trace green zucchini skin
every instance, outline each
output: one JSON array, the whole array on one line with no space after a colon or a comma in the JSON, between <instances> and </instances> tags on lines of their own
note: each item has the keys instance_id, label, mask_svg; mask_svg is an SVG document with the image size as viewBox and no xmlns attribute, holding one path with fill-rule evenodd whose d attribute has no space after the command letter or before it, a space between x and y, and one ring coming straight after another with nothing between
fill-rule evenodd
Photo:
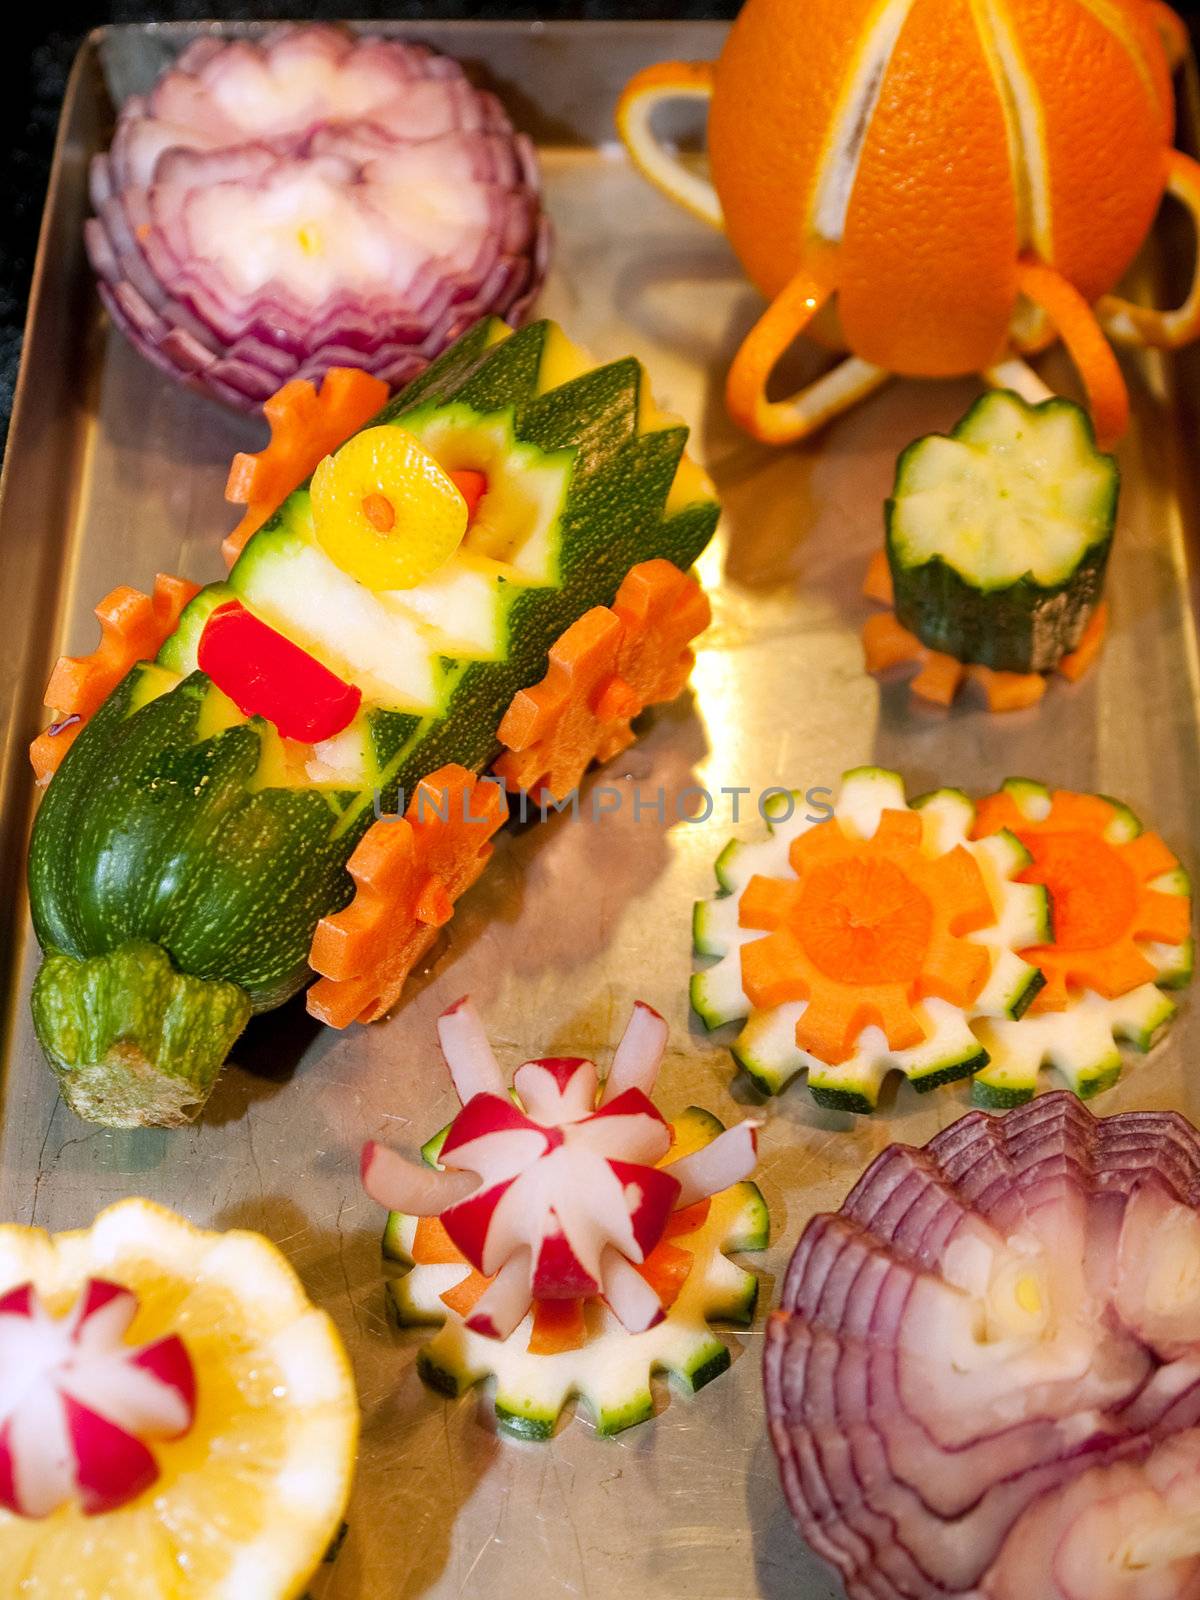
<instances>
[{"instance_id":1,"label":"green zucchini skin","mask_svg":"<svg viewBox=\"0 0 1200 1600\"><path fill-rule=\"evenodd\" d=\"M928 647L965 662L1018 673L1050 671L1078 645L1102 595L1115 524L1120 478L1114 459L1097 451L1089 417L1070 401L1054 398L1032 406L1007 390L982 396L947 436L931 435L912 442L898 458L893 492L885 504L886 551L892 578L896 618ZM986 450L991 415L1003 406L1023 419L1026 435L1012 453L1029 457L1023 488L1038 471L1043 475L1047 514L1064 515L1060 506L1051 512L1057 481L1054 468L1038 459L1038 432L1049 426L1071 426L1077 436L1080 467L1095 477L1099 490L1087 520L1094 533L1061 581L1039 582L1030 570L1009 584L990 585L985 574L959 570L971 564L968 553L956 564L940 554L914 565L904 541L905 496L927 446L946 437ZM946 542L952 547L957 529L947 527Z\"/></svg>"},{"instance_id":2,"label":"green zucchini skin","mask_svg":"<svg viewBox=\"0 0 1200 1600\"><path fill-rule=\"evenodd\" d=\"M132 940L109 954L80 962L63 955L50 955L39 969L30 1001L38 1033L61 1082L65 1099L80 1115L113 1126L141 1126L151 1116L156 1125L173 1126L190 1120L194 1107L206 1099L223 1058L247 1022L251 1007L244 991L229 983L207 981L177 973L160 946Z\"/></svg>"},{"instance_id":3,"label":"green zucchini skin","mask_svg":"<svg viewBox=\"0 0 1200 1600\"><path fill-rule=\"evenodd\" d=\"M45 953L77 964L73 993L60 964L54 992L35 1016L41 1040L65 1085L73 1070L106 1064L71 1060L64 1039L91 1043L116 1028L105 1062L114 1075L113 1105L127 1118L132 1095L119 1080L126 1037L120 1004L90 1033L69 1027L69 1008L97 991L95 970L82 965L134 946L164 951L176 973L241 992L247 1015L281 1005L309 980L308 952L317 921L347 904L354 891L346 861L374 818L377 792L255 786L265 725L253 720L200 740L196 725L211 682L198 670L144 705L137 700L138 666L101 707L69 751L42 801L31 842L29 883L35 930ZM511 410L516 437L546 452L568 452L573 465L559 512L558 585L521 590L509 606L507 658L448 663L453 688L434 715L374 712L370 731L380 770L378 797L385 810L395 810L429 772L450 761L481 771L498 753L497 727L514 693L543 676L552 643L577 618L594 605L609 604L632 565L659 556L687 570L713 535L720 508L704 498L668 516L665 507L688 436L684 426L641 431L638 419L645 373L636 359L613 362L539 395L535 386L551 323L533 323L496 345L489 322L472 329L375 420L378 425L429 405L468 404L482 413ZM214 1028L211 1063L188 1068L207 1091L231 1042ZM180 1069L167 1032L157 1036L167 1074ZM94 1093L78 1107L95 1120L105 1120L103 1097ZM259 533L267 535L287 517L287 501ZM159 982L152 972L145 980L149 1006Z\"/></svg>"},{"instance_id":4,"label":"green zucchini skin","mask_svg":"<svg viewBox=\"0 0 1200 1600\"><path fill-rule=\"evenodd\" d=\"M899 621L931 649L996 670L1021 673L1052 671L1063 657L1078 646L1097 603L1102 599L1111 538L1093 550L1065 584L1042 587L1028 575L1009 587L984 592L966 583L950 565L938 557L914 569L893 564L894 607Z\"/></svg>"},{"instance_id":5,"label":"green zucchini skin","mask_svg":"<svg viewBox=\"0 0 1200 1600\"><path fill-rule=\"evenodd\" d=\"M366 808L361 824L337 836L341 810L358 796L311 789L250 789L260 756L261 722L252 721L196 742L196 725L210 681L199 671L129 715L126 710L142 669L134 668L77 739L46 793L34 829L28 868L35 931L44 950L83 961L139 941L165 949L180 974L234 984L245 993L252 1011L263 1011L283 1003L308 977L306 949L322 911L347 895L346 857L373 814Z\"/></svg>"}]
</instances>

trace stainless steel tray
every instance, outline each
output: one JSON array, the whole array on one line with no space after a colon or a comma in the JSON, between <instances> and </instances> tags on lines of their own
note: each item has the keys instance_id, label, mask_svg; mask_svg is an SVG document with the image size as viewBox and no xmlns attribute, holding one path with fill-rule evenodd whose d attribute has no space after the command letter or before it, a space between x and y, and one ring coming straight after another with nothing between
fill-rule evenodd
<instances>
[{"instance_id":1,"label":"stainless steel tray","mask_svg":"<svg viewBox=\"0 0 1200 1600\"><path fill-rule=\"evenodd\" d=\"M28 1025L27 992L36 957L20 883L32 794L25 754L51 658L93 644L92 604L119 580L146 585L158 568L217 577L219 540L233 520L220 495L230 454L261 443L261 430L164 381L101 322L80 242L87 158L108 136L112 100L146 84L205 24L103 30L86 42L69 83L0 507L1 677L11 700L3 747L0 894L5 1048L0 1215L56 1229L86 1223L100 1206L132 1191L175 1206L201 1223L262 1229L281 1245L349 1342L366 1419L349 1538L321 1590L341 1600L409 1596L587 1595L596 1600L831 1598L836 1588L791 1530L763 1428L758 1330L736 1340L733 1370L690 1402L676 1396L657 1421L606 1443L576 1422L545 1447L498 1439L474 1396L451 1404L424 1390L413 1367L418 1340L385 1320L379 1214L358 1189L357 1149L371 1135L414 1148L453 1108L434 1046L434 1017L455 996L472 991L508 1066L551 1047L606 1058L637 995L662 1009L675 1031L662 1087L669 1110L696 1101L731 1119L754 1097L731 1079L727 1051L688 1017L689 906L711 888L711 861L733 828L726 803L704 824L673 822L673 797L688 785L834 785L843 768L870 760L903 769L915 792L942 781L981 791L1013 772L1120 795L1152 819L1193 869L1199 861L1197 642L1189 542L1200 487L1195 452L1200 356L1131 366L1137 421L1120 452L1125 484L1112 582L1116 627L1097 670L1079 687L1053 686L1040 709L996 720L967 704L945 713L913 709L904 686L880 688L861 671L859 586L898 449L920 432L952 423L976 389L971 383L894 384L807 449L770 453L737 434L722 413L721 374L758 307L722 240L668 206L638 180L612 142L611 107L626 76L648 60L714 55L720 26L470 24L403 28L474 63L540 143L559 252L542 306L603 357L637 351L664 400L685 414L727 505L720 541L703 561L717 613L687 695L601 780L627 789L623 811L598 823L562 817L503 837L490 870L455 918L447 945L390 1022L340 1035L318 1029L297 1004L252 1026L199 1126L180 1132L109 1133L78 1122L59 1102ZM893 1137L922 1141L967 1109L963 1086L919 1098L904 1087L880 1117L858 1122L817 1111L799 1085L767 1109L762 1172L776 1239L765 1259L764 1305L808 1214L839 1202L864 1163ZM1200 1043L1200 1006L1188 1001L1168 1042L1099 1102L1101 1112L1169 1104L1200 1115L1190 1064ZM1165 296L1189 260L1168 227L1140 271ZM631 805L637 783L667 791L667 822Z\"/></svg>"}]
</instances>

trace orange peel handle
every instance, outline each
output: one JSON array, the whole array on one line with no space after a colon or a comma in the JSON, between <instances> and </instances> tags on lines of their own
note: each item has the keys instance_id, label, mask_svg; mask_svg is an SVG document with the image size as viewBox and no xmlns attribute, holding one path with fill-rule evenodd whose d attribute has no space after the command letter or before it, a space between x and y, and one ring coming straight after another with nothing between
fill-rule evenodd
<instances>
[{"instance_id":1,"label":"orange peel handle","mask_svg":"<svg viewBox=\"0 0 1200 1600\"><path fill-rule=\"evenodd\" d=\"M1046 313L1058 331L1084 384L1099 444L1106 448L1123 434L1129 421L1129 397L1121 369L1094 313L1079 291L1053 268L1030 256L1018 262L1017 279L1019 290Z\"/></svg>"},{"instance_id":2,"label":"orange peel handle","mask_svg":"<svg viewBox=\"0 0 1200 1600\"><path fill-rule=\"evenodd\" d=\"M1161 38L1172 72L1184 62L1190 48L1190 38L1186 22L1163 0L1148 0L1152 18Z\"/></svg>"},{"instance_id":3,"label":"orange peel handle","mask_svg":"<svg viewBox=\"0 0 1200 1600\"><path fill-rule=\"evenodd\" d=\"M1117 296L1105 296L1098 302L1097 311L1106 332L1119 343L1168 349L1178 348L1200 337L1200 164L1180 151L1172 151L1169 156L1166 190L1188 210L1196 237L1196 257L1191 284L1183 303L1172 311L1140 307Z\"/></svg>"},{"instance_id":4,"label":"orange peel handle","mask_svg":"<svg viewBox=\"0 0 1200 1600\"><path fill-rule=\"evenodd\" d=\"M307 995L308 1012L334 1028L378 1019L395 1004L414 965L434 945L439 929L451 919L457 899L480 877L494 849L490 840L507 818L507 805L499 786L458 765L450 763L421 780L403 818L375 821L350 856L347 869L356 887L353 899L341 910L322 918L315 931L308 961L320 976Z\"/></svg>"},{"instance_id":5,"label":"orange peel handle","mask_svg":"<svg viewBox=\"0 0 1200 1600\"><path fill-rule=\"evenodd\" d=\"M222 555L231 568L250 536L260 528L289 494L309 477L321 460L374 417L388 400L389 388L381 379L355 368L333 367L325 374L319 394L309 380L292 379L267 400L262 408L272 434L266 448L254 454L242 452L234 457L225 488L226 500L247 507L242 519L222 544Z\"/></svg>"},{"instance_id":6,"label":"orange peel handle","mask_svg":"<svg viewBox=\"0 0 1200 1600\"><path fill-rule=\"evenodd\" d=\"M30 745L30 756L38 784L47 784L84 725L137 662L153 658L175 628L183 610L200 588L184 578L158 573L151 595L125 585L112 590L93 610L102 630L100 644L85 657L60 657L52 671L43 702L51 710L57 732L44 731ZM68 727L59 725L73 718Z\"/></svg>"},{"instance_id":7,"label":"orange peel handle","mask_svg":"<svg viewBox=\"0 0 1200 1600\"><path fill-rule=\"evenodd\" d=\"M714 228L723 229L721 202L711 182L683 163L677 155L666 148L655 135L650 122L656 106L668 100L682 98L710 101L713 91L714 63L674 61L653 65L636 74L625 87L616 110L616 127L636 167L662 193Z\"/></svg>"},{"instance_id":8,"label":"orange peel handle","mask_svg":"<svg viewBox=\"0 0 1200 1600\"><path fill-rule=\"evenodd\" d=\"M887 381L889 374L883 369L852 356L788 399L773 401L768 398L768 383L780 359L830 298L831 290L803 271L788 284L751 331L737 353L727 379L726 403L733 420L752 436L767 444L785 444L803 439Z\"/></svg>"}]
</instances>

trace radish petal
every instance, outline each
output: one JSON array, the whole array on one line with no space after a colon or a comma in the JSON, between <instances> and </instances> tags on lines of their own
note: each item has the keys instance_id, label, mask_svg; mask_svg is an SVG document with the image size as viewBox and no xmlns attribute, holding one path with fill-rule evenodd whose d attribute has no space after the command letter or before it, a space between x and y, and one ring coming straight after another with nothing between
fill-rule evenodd
<instances>
[{"instance_id":1,"label":"radish petal","mask_svg":"<svg viewBox=\"0 0 1200 1600\"><path fill-rule=\"evenodd\" d=\"M592 1062L576 1058L546 1058L524 1063L514 1074L514 1088L531 1117L540 1122L557 1127L593 1115L598 1084L596 1069Z\"/></svg>"},{"instance_id":2,"label":"radish petal","mask_svg":"<svg viewBox=\"0 0 1200 1600\"><path fill-rule=\"evenodd\" d=\"M700 1200L714 1195L749 1177L757 1165L757 1131L761 1124L752 1120L746 1120L720 1134L710 1143L689 1155L667 1165L664 1170L677 1180L680 1186L675 1208L684 1209Z\"/></svg>"},{"instance_id":3,"label":"radish petal","mask_svg":"<svg viewBox=\"0 0 1200 1600\"><path fill-rule=\"evenodd\" d=\"M437 1030L442 1053L461 1103L466 1106L476 1094L487 1094L503 1097L507 1094L504 1078L484 1029L482 1021L469 997L463 997L445 1010L438 1019Z\"/></svg>"},{"instance_id":4,"label":"radish petal","mask_svg":"<svg viewBox=\"0 0 1200 1600\"><path fill-rule=\"evenodd\" d=\"M517 1328L529 1312L532 1302L528 1252L518 1251L509 1258L466 1319L467 1329L488 1338L504 1340Z\"/></svg>"},{"instance_id":5,"label":"radish petal","mask_svg":"<svg viewBox=\"0 0 1200 1600\"><path fill-rule=\"evenodd\" d=\"M611 1248L605 1252L602 1264L604 1295L609 1307L628 1332L635 1334L644 1332L664 1321L665 1312L657 1294L650 1285L618 1251Z\"/></svg>"},{"instance_id":6,"label":"radish petal","mask_svg":"<svg viewBox=\"0 0 1200 1600\"><path fill-rule=\"evenodd\" d=\"M389 1210L420 1216L438 1215L448 1206L453 1206L479 1187L475 1174L444 1171L411 1161L375 1141L367 1141L363 1147L361 1167L362 1182L370 1197Z\"/></svg>"},{"instance_id":7,"label":"radish petal","mask_svg":"<svg viewBox=\"0 0 1200 1600\"><path fill-rule=\"evenodd\" d=\"M665 1019L645 1002L636 1001L630 1020L615 1052L601 1100L602 1107L629 1088L638 1088L647 1096L652 1093L668 1042L669 1030Z\"/></svg>"}]
</instances>

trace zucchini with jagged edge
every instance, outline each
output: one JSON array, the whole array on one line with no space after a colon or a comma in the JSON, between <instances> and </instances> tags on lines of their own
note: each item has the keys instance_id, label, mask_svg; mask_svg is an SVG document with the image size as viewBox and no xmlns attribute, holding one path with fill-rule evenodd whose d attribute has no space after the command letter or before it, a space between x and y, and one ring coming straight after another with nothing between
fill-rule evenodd
<instances>
[{"instance_id":1,"label":"zucchini with jagged edge","mask_svg":"<svg viewBox=\"0 0 1200 1600\"><path fill-rule=\"evenodd\" d=\"M949 435L929 435L911 443L898 459L894 489L886 507L886 547L898 620L928 647L962 661L1019 673L1050 671L1078 645L1102 593L1115 522L1119 482L1115 460L1097 451L1089 417L1071 401L1055 398L1033 406L1008 390L983 395Z\"/></svg>"},{"instance_id":2,"label":"zucchini with jagged edge","mask_svg":"<svg viewBox=\"0 0 1200 1600\"><path fill-rule=\"evenodd\" d=\"M976 832L999 828L1019 836L1032 857L1025 875L1047 886L1052 906L1051 938L1022 953L1040 967L1047 981L1042 995L1020 1020L991 1019L974 1024L989 1061L971 1084L974 1103L992 1109L1007 1109L1034 1097L1043 1068L1052 1067L1079 1098L1090 1098L1111 1086L1122 1072L1122 1044L1143 1055L1156 1043L1175 1015L1176 1004L1167 992L1190 982L1194 961L1190 880L1159 836L1148 832L1130 806L1106 796L1056 791L1029 779L1011 779L979 804Z\"/></svg>"},{"instance_id":3,"label":"zucchini with jagged edge","mask_svg":"<svg viewBox=\"0 0 1200 1600\"><path fill-rule=\"evenodd\" d=\"M552 643L591 606L610 604L631 566L658 557L688 569L714 532L718 511L710 482L685 454L687 427L654 407L644 369L634 357L595 366L549 321L514 332L494 319L477 325L372 422L403 425L447 471L480 468L489 486L458 553L417 589L380 593L355 582L327 555L315 536L309 486L298 488L248 542L228 580L198 593L154 662L136 665L83 730L53 778L35 824L28 875L36 933L49 958L34 989L37 1032L71 1106L93 1120L123 1125L185 1121L203 1104L228 1049L233 1016L278 1006L309 979L308 954L317 920L347 904L354 890L345 863L372 821L375 798L390 812L427 775L450 761L480 771L498 754L497 726L516 692L543 677ZM361 708L347 729L315 746L296 745L261 717L247 718L197 667L201 636L215 608L234 601L362 693ZM208 984L219 986L221 1026L211 1029L207 1051L181 1017ZM197 987L164 990L160 961L137 958L149 946L167 954L172 971Z\"/></svg>"},{"instance_id":4,"label":"zucchini with jagged edge","mask_svg":"<svg viewBox=\"0 0 1200 1600\"><path fill-rule=\"evenodd\" d=\"M909 803L900 775L877 767L846 772L831 820L809 815L802 794L777 796L768 807L768 839L729 844L716 859L719 896L695 906L692 935L697 956L719 958L691 977L691 1005L710 1030L735 1022L743 1025L730 1046L734 1058L763 1093L775 1094L803 1070L813 1099L828 1109L857 1113L874 1112L888 1074L901 1071L919 1093L976 1073L989 1059L970 1025L975 1016L1017 1017L1029 1006L1042 983L1038 970L1016 952L1049 936L1046 890L1013 882L1031 858L1010 832L971 842L974 808L962 791L944 789ZM978 946L982 983L956 1004L932 971L914 969L883 996L865 974L837 976L825 950L813 947L811 915L825 919L830 905L844 909L844 927L885 943L893 931L894 911L926 873L960 849L973 857L971 898L989 902L985 918L972 917L966 942ZM813 1004L830 1009L847 1016L862 1010L862 1019L838 1059L825 1058L804 1035L804 1018ZM823 893L817 878L835 851L805 851L798 868L792 852L822 835L841 834L837 852L860 858L825 904L811 905L803 896ZM745 956L765 938L780 942L776 965L785 981L778 994L756 996ZM893 1012L904 1010L914 1025L909 1043L890 1039L879 1024L884 1004ZM908 815L920 819L919 837L877 851L872 845L882 829L918 831ZM773 930L765 932L765 890L778 898L783 913ZM912 942L933 957L947 943L930 925L928 935ZM962 870L931 885L946 900L961 888ZM789 966L798 981L785 995ZM755 908L745 915L749 891Z\"/></svg>"},{"instance_id":5,"label":"zucchini with jagged edge","mask_svg":"<svg viewBox=\"0 0 1200 1600\"><path fill-rule=\"evenodd\" d=\"M418 1219L391 1212L383 1235L383 1258L402 1270L387 1282L392 1312L401 1326L440 1328L418 1354L418 1370L429 1387L454 1398L489 1377L495 1379L494 1408L502 1431L526 1439L550 1439L565 1407L574 1397L582 1401L600 1434L613 1435L654 1415L651 1375L662 1371L685 1393L694 1393L730 1367L730 1351L709 1325L715 1320L741 1329L752 1325L758 1298L758 1276L729 1259L730 1254L766 1248L770 1224L764 1198L754 1181L743 1181L714 1196L700 1228L673 1241L693 1254L693 1265L678 1297L661 1322L641 1334L629 1334L599 1299L586 1306L588 1338L580 1348L548 1355L529 1352L530 1319L502 1342L472 1332L442 1298L470 1273L466 1262L414 1265L413 1248ZM678 1158L718 1137L724 1125L705 1109L690 1106L674 1119L673 1157ZM445 1129L421 1151L430 1163L437 1159Z\"/></svg>"}]
</instances>

